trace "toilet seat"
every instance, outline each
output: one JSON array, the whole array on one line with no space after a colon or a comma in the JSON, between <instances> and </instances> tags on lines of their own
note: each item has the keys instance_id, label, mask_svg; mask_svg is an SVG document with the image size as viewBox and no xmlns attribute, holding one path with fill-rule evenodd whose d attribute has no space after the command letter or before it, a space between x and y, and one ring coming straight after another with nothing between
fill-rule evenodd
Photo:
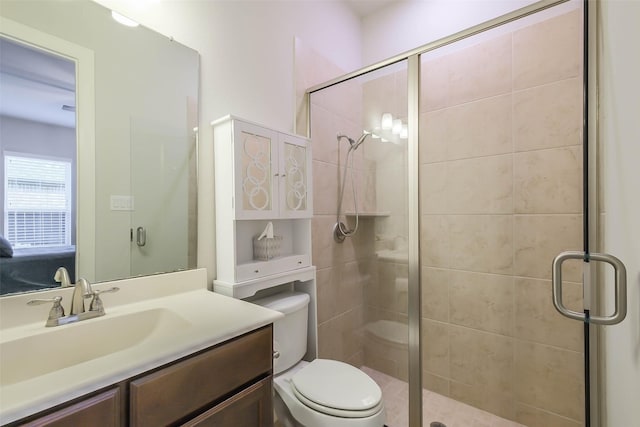
<instances>
[{"instance_id":1,"label":"toilet seat","mask_svg":"<svg viewBox=\"0 0 640 427\"><path fill-rule=\"evenodd\" d=\"M377 384L368 376L358 369L348 364L334 360L316 359L292 376L290 383L293 393L300 402L314 410L328 415L346 418L362 418L369 417L381 411L383 405L381 391Z\"/></svg>"}]
</instances>

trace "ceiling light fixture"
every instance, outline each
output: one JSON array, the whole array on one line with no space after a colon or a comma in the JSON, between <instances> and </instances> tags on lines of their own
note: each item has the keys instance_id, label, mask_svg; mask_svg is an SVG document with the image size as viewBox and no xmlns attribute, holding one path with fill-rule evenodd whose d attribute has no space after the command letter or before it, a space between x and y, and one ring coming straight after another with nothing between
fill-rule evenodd
<instances>
[{"instance_id":1,"label":"ceiling light fixture","mask_svg":"<svg viewBox=\"0 0 640 427\"><path fill-rule=\"evenodd\" d=\"M126 26L131 27L135 27L139 26L139 23L116 12L112 10L111 14L113 19L117 21L119 23Z\"/></svg>"},{"instance_id":2,"label":"ceiling light fixture","mask_svg":"<svg viewBox=\"0 0 640 427\"><path fill-rule=\"evenodd\" d=\"M381 120L381 128L384 130L388 130L392 129L393 123L393 118L391 114L392 113L383 113Z\"/></svg>"},{"instance_id":3,"label":"ceiling light fixture","mask_svg":"<svg viewBox=\"0 0 640 427\"><path fill-rule=\"evenodd\" d=\"M400 139L408 139L408 126L405 124L403 124L399 135Z\"/></svg>"},{"instance_id":4,"label":"ceiling light fixture","mask_svg":"<svg viewBox=\"0 0 640 427\"><path fill-rule=\"evenodd\" d=\"M401 120L399 119L397 119L393 121L392 132L393 134L398 135L401 133L402 127L403 125Z\"/></svg>"}]
</instances>

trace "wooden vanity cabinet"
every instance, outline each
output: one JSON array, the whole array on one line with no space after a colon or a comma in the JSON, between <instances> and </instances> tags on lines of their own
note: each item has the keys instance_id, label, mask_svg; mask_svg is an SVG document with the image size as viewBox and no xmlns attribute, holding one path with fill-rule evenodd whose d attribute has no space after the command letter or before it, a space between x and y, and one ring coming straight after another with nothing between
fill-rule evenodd
<instances>
[{"instance_id":1,"label":"wooden vanity cabinet","mask_svg":"<svg viewBox=\"0 0 640 427\"><path fill-rule=\"evenodd\" d=\"M122 410L122 395L120 388L116 387L80 401L63 408L27 422L18 424L18 425L32 427L38 426L55 427L84 426L101 427L117 427L121 426Z\"/></svg>"},{"instance_id":2,"label":"wooden vanity cabinet","mask_svg":"<svg viewBox=\"0 0 640 427\"><path fill-rule=\"evenodd\" d=\"M273 338L272 325L268 325L174 362L122 382L106 390L83 399L74 400L71 404L41 413L9 425L14 426L41 426L62 427L77 426L110 427L128 426L135 427L181 426L252 427L273 427L272 392L272 372Z\"/></svg>"},{"instance_id":3,"label":"wooden vanity cabinet","mask_svg":"<svg viewBox=\"0 0 640 427\"><path fill-rule=\"evenodd\" d=\"M130 398L130 425L137 427L151 427L176 424L205 412L232 397L250 400L256 398L252 393L241 397L241 393L258 381L271 376L272 364L272 327L266 327L236 339L132 381L129 388ZM232 426L248 424L230 424L215 424ZM260 426L267 424L256 424Z\"/></svg>"},{"instance_id":4,"label":"wooden vanity cabinet","mask_svg":"<svg viewBox=\"0 0 640 427\"><path fill-rule=\"evenodd\" d=\"M184 427L209 427L232 426L273 426L272 393L272 377L267 377L219 404L194 419L183 424Z\"/></svg>"}]
</instances>

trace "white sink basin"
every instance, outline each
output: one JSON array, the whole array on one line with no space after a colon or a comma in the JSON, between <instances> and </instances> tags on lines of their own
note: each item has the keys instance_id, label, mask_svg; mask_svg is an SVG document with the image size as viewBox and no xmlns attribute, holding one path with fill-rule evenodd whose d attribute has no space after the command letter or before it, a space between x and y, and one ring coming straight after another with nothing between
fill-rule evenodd
<instances>
[{"instance_id":1,"label":"white sink basin","mask_svg":"<svg viewBox=\"0 0 640 427\"><path fill-rule=\"evenodd\" d=\"M76 323L49 328L42 327L38 333L11 340L0 342L0 386L7 386L118 352L151 341L168 337L192 325L180 315L167 308L153 308L143 311L120 314L109 314L98 318L81 321Z\"/></svg>"}]
</instances>

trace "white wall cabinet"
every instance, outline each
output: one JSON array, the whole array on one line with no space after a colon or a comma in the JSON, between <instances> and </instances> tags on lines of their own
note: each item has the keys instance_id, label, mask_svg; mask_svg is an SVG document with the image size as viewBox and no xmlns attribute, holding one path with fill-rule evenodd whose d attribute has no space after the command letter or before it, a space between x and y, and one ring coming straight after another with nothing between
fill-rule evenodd
<instances>
[{"instance_id":1,"label":"white wall cabinet","mask_svg":"<svg viewBox=\"0 0 640 427\"><path fill-rule=\"evenodd\" d=\"M310 141L301 137L280 132L230 116L214 122L214 135L216 158L216 172L220 167L226 176L233 176L233 189L231 205L236 219L310 218L313 214L312 200L310 188L311 150ZM227 158L218 162L218 153ZM220 147L225 145L233 147Z\"/></svg>"},{"instance_id":2,"label":"white wall cabinet","mask_svg":"<svg viewBox=\"0 0 640 427\"><path fill-rule=\"evenodd\" d=\"M309 280L314 278L314 269L311 265L311 218L313 214L311 167L312 156L311 143L308 139L278 131L232 116L227 116L213 122L215 165L216 232L216 250L217 278L214 282L214 291L238 298L243 298L253 295L256 291L283 283L288 280ZM269 260L256 260L253 251L253 238L264 230L269 221L274 224L274 235L283 237L277 255Z\"/></svg>"}]
</instances>

